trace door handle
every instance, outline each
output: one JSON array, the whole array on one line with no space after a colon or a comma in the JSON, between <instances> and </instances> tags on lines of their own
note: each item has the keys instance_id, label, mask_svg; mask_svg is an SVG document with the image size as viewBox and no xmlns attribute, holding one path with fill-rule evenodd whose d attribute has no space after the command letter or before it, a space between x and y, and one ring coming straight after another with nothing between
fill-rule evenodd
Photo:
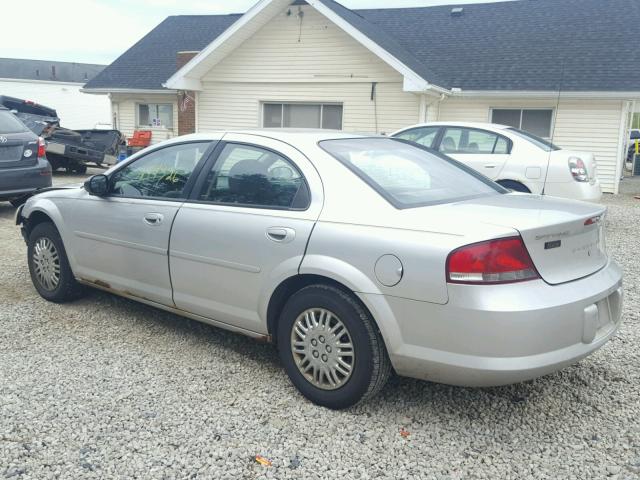
<instances>
[{"instance_id":1,"label":"door handle","mask_svg":"<svg viewBox=\"0 0 640 480\"><path fill-rule=\"evenodd\" d=\"M143 220L146 224L153 226L156 226L162 224L164 217L162 214L158 213L148 213L144 215Z\"/></svg>"},{"instance_id":2,"label":"door handle","mask_svg":"<svg viewBox=\"0 0 640 480\"><path fill-rule=\"evenodd\" d=\"M280 243L289 243L295 239L295 230L287 227L269 227L266 232L267 238L273 241Z\"/></svg>"}]
</instances>

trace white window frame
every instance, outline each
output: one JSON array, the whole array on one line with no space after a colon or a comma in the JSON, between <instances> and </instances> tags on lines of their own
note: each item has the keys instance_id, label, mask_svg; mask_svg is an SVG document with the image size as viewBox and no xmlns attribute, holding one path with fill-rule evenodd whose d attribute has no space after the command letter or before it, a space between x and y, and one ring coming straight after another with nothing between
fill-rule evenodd
<instances>
[{"instance_id":1,"label":"white window frame","mask_svg":"<svg viewBox=\"0 0 640 480\"><path fill-rule=\"evenodd\" d=\"M284 105L291 105L321 106L320 117L320 125L318 128L322 129L324 109L324 106L341 106L340 130L343 130L344 122L344 104L340 102L317 102L309 101L311 102L303 101L262 101L260 109L261 114L260 123L261 128L283 128L284 118ZM265 105L281 105L281 120L280 127L265 127L264 123L265 119ZM297 127L289 127L293 129Z\"/></svg>"},{"instance_id":2,"label":"white window frame","mask_svg":"<svg viewBox=\"0 0 640 480\"><path fill-rule=\"evenodd\" d=\"M553 137L553 133L555 129L556 115L556 111L555 107L524 107L502 106L497 106L489 108L489 122L493 124L493 110L520 110L520 119L518 128L522 130L523 111L528 110L538 110L551 111L550 135L546 137L540 137L549 140Z\"/></svg>"},{"instance_id":3,"label":"white window frame","mask_svg":"<svg viewBox=\"0 0 640 480\"><path fill-rule=\"evenodd\" d=\"M136 129L158 129L169 130L173 131L175 119L174 104L170 102L135 102L135 107ZM171 106L171 125L167 126L163 126L143 125L140 124L140 109L139 111L141 105L148 105L146 106L155 105L157 106L162 105Z\"/></svg>"}]
</instances>

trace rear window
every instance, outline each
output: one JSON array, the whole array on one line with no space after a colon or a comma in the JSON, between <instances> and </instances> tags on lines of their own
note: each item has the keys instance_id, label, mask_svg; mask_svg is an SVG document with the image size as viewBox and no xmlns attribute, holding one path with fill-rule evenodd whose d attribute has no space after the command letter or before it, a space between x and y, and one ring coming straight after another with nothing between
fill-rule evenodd
<instances>
[{"instance_id":1,"label":"rear window","mask_svg":"<svg viewBox=\"0 0 640 480\"><path fill-rule=\"evenodd\" d=\"M21 133L27 131L27 129L23 123L18 119L9 111L4 110L0 112L0 134L6 134Z\"/></svg>"},{"instance_id":2,"label":"rear window","mask_svg":"<svg viewBox=\"0 0 640 480\"><path fill-rule=\"evenodd\" d=\"M551 142L537 136L528 132L514 128L507 128L508 131L517 135L527 140L547 152L560 150L560 148Z\"/></svg>"},{"instance_id":3,"label":"rear window","mask_svg":"<svg viewBox=\"0 0 640 480\"><path fill-rule=\"evenodd\" d=\"M396 208L407 208L460 201L483 196L500 194L508 192L490 180L458 162L402 140L386 138L360 138L322 141L320 146L350 169L373 188Z\"/></svg>"}]
</instances>

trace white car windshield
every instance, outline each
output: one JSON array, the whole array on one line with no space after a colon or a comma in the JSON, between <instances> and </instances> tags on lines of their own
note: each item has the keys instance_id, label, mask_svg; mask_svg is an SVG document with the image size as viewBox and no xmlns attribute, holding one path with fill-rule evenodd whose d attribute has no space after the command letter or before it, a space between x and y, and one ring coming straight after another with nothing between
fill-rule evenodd
<instances>
[{"instance_id":1,"label":"white car windshield","mask_svg":"<svg viewBox=\"0 0 640 480\"><path fill-rule=\"evenodd\" d=\"M407 208L459 201L489 195L506 193L506 190L473 170L449 158L402 140L386 138L358 138L322 141L320 146L350 169L397 208Z\"/></svg>"},{"instance_id":2,"label":"white car windshield","mask_svg":"<svg viewBox=\"0 0 640 480\"><path fill-rule=\"evenodd\" d=\"M507 130L527 140L547 152L560 150L560 148L551 142L530 133L525 131L514 128L508 128Z\"/></svg>"}]
</instances>

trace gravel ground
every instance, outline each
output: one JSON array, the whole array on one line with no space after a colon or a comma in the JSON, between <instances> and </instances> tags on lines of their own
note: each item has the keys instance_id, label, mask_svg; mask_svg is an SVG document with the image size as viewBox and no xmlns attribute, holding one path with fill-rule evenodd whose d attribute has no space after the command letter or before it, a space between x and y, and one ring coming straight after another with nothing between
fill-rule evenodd
<instances>
[{"instance_id":1,"label":"gravel ground","mask_svg":"<svg viewBox=\"0 0 640 480\"><path fill-rule=\"evenodd\" d=\"M54 305L39 298L31 284L25 260L26 248L12 222L14 209L0 202L0 243L4 246L0 282L0 478L40 479L57 478L302 478L409 478L413 479L586 478L640 479L640 356L638 346L640 330L640 201L627 194L604 199L609 208L608 242L611 253L625 268L626 299L623 326L615 339L590 358L553 375L515 386L486 389L459 388L394 377L378 398L348 411L336 412L313 406L294 390L280 367L274 347L96 291L72 305ZM271 467L255 462L256 454L271 460ZM78 181L78 177L60 175L55 182Z\"/></svg>"}]
</instances>

